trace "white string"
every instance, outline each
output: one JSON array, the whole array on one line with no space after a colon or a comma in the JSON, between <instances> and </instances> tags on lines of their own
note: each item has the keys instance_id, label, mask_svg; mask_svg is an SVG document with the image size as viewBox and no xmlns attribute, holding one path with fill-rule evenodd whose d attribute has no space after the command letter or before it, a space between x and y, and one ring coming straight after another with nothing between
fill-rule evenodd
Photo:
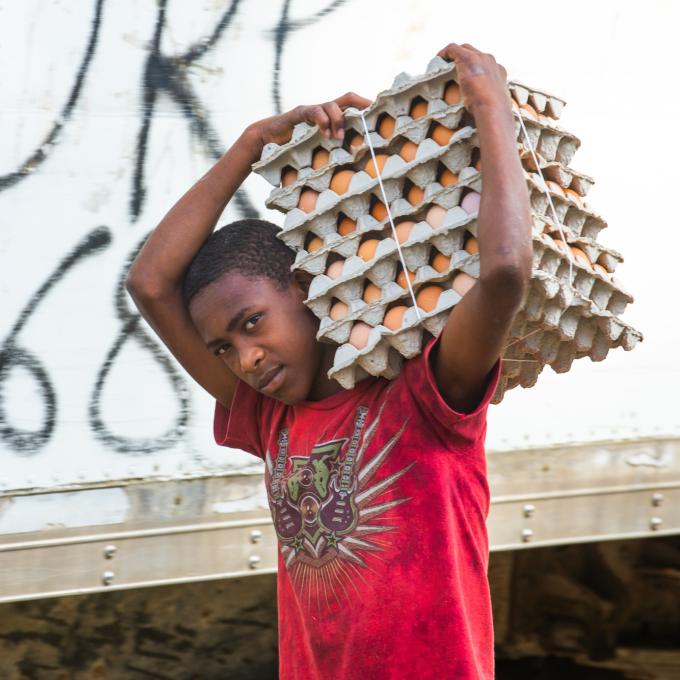
<instances>
[{"instance_id":1,"label":"white string","mask_svg":"<svg viewBox=\"0 0 680 680\"><path fill-rule=\"evenodd\" d=\"M566 236L563 230L562 222L558 218L549 190L544 178L533 146L529 138L521 113L515 111L515 115L518 117L523 135L534 162L535 166L542 181L544 191L547 197L554 221L557 225L559 232L566 247L566 252L569 265L569 281L571 286L573 275L573 265L574 257L569 248Z\"/></svg>"},{"instance_id":2,"label":"white string","mask_svg":"<svg viewBox=\"0 0 680 680\"><path fill-rule=\"evenodd\" d=\"M415 307L418 320L422 322L422 319L410 279L408 275L409 271L406 266L390 209L374 150L367 125L364 115L364 110L359 111L365 132L365 138L367 143L373 160L374 166L384 202L394 238L403 269L407 285L409 291Z\"/></svg>"}]
</instances>

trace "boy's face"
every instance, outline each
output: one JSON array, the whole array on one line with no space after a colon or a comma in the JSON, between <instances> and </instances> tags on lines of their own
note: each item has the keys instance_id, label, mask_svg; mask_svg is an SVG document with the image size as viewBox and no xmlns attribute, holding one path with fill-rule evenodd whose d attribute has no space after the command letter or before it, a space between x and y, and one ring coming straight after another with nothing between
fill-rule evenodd
<instances>
[{"instance_id":1,"label":"boy's face","mask_svg":"<svg viewBox=\"0 0 680 680\"><path fill-rule=\"evenodd\" d=\"M234 272L229 272L199 292L189 305L189 313L200 335L212 351L221 358L237 377L264 394L290 405L307 399L323 373L324 348L315 338L319 321L303 303L307 295L308 281L298 273L285 291L281 291L272 280L263 277L249 278Z\"/></svg>"}]
</instances>

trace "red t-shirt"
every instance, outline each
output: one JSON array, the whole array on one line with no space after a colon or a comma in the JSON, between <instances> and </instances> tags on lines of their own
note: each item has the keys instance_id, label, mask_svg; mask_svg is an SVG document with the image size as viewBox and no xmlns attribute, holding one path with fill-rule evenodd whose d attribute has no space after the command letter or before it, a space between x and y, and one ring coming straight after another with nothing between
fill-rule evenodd
<instances>
[{"instance_id":1,"label":"red t-shirt","mask_svg":"<svg viewBox=\"0 0 680 680\"><path fill-rule=\"evenodd\" d=\"M279 543L278 591L280 679L287 680L493 679L494 673L492 614L487 576L488 540L485 522L490 507L484 448L487 408L499 380L501 360L493 368L484 397L472 414L461 414L448 407L436 388L429 357L436 340L431 340L422 354L406 362L395 380L370 378L320 401L288 406L238 382L232 412L217 404L214 431L217 443L247 451L265 460L265 482Z\"/></svg>"}]
</instances>

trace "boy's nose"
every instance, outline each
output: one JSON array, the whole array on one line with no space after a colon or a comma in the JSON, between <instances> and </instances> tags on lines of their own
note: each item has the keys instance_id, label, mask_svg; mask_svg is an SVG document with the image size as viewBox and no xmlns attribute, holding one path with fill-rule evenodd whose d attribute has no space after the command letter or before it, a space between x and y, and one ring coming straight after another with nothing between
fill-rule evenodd
<instances>
[{"instance_id":1,"label":"boy's nose","mask_svg":"<svg viewBox=\"0 0 680 680\"><path fill-rule=\"evenodd\" d=\"M260 348L254 347L245 350L241 352L240 357L241 371L244 373L251 373L257 370L264 356L263 352Z\"/></svg>"}]
</instances>

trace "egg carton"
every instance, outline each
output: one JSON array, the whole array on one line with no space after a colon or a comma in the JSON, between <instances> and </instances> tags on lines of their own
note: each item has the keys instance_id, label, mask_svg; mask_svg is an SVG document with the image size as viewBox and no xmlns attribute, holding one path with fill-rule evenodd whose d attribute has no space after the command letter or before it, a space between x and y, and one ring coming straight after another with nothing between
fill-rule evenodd
<instances>
[{"instance_id":1,"label":"egg carton","mask_svg":"<svg viewBox=\"0 0 680 680\"><path fill-rule=\"evenodd\" d=\"M336 278L331 278L324 273L315 276L310 283L308 295L305 303L320 319L328 313L332 298L336 298L347 304L361 295L365 278L380 288L394 280L401 261L396 241L392 236L379 240L373 259L367 261L356 255L350 256L343 262L341 274ZM445 224L438 229L433 230L427 223L419 222L413 226L409 239L401 245L401 254L408 270L415 272L415 282L418 284L441 277L429 264L432 248L451 258L452 266L461 262L461 255L466 229L472 233L476 228L476 213L471 215L465 214L465 218L461 216L458 227L451 229ZM454 216L465 211L454 208L448 212Z\"/></svg>"},{"instance_id":2,"label":"egg carton","mask_svg":"<svg viewBox=\"0 0 680 680\"><path fill-rule=\"evenodd\" d=\"M538 121L533 120L520 111L521 116L526 130L528 141L521 132L517 139L524 151L529 151L530 147L547 162L558 162L564 166L568 166L573 158L581 143L575 135L561 128Z\"/></svg>"},{"instance_id":3,"label":"egg carton","mask_svg":"<svg viewBox=\"0 0 680 680\"><path fill-rule=\"evenodd\" d=\"M603 275L587 266L578 258L571 259L559 245L550 237L544 234L532 236L533 244L533 257L534 277L541 276L540 280L547 279L551 285L558 285L565 286L577 293L591 300L600 309L609 311L616 315L622 314L626 306L634 301L633 297L626 291L614 277ZM597 253L599 249L593 248L591 252Z\"/></svg>"},{"instance_id":4,"label":"egg carton","mask_svg":"<svg viewBox=\"0 0 680 680\"><path fill-rule=\"evenodd\" d=\"M566 103L565 101L553 95L537 89L529 87L517 81L509 81L508 87L513 98L518 104L530 104L538 113L554 119L559 119Z\"/></svg>"},{"instance_id":5,"label":"egg carton","mask_svg":"<svg viewBox=\"0 0 680 680\"><path fill-rule=\"evenodd\" d=\"M347 191L343 194L338 194L330 188L332 177L339 168L329 168L303 185L299 184L289 186L278 192L272 192L266 202L267 207L287 213L284 222L284 229L290 229L310 221L337 205L350 206L341 208L346 212L352 210L351 199L372 190L380 191L378 179L372 177L363 169L354 171ZM469 126L456 131L444 147L428 137L418 144L414 160L408 162L396 152L390 154L383 168L381 175L385 185L391 184L390 180L408 175L414 183L422 186L433 182L437 161L455 172L469 164L472 150L476 142L476 130ZM319 193L314 211L307 213L298 207L301 193L305 189L311 189ZM353 168L341 168L349 170Z\"/></svg>"},{"instance_id":6,"label":"egg carton","mask_svg":"<svg viewBox=\"0 0 680 680\"><path fill-rule=\"evenodd\" d=\"M405 312L402 327L396 330L392 330L380 324L371 329L366 346L360 349L347 342L339 346L335 353L333 366L328 372L328 377L337 381L346 389L350 389L366 374L386 377L392 366L399 364L403 358L410 358L419 354L422 348L424 331L436 336L443 329L451 309L462 298L457 292L449 288L443 290L434 309L428 312L411 307Z\"/></svg>"},{"instance_id":7,"label":"egg carton","mask_svg":"<svg viewBox=\"0 0 680 680\"><path fill-rule=\"evenodd\" d=\"M524 168L529 172L536 173L540 171L544 179L554 181L564 189L570 189L576 192L582 199L586 196L594 184L593 178L564 165L556 161L549 162L544 159L538 154L532 154L527 150L522 150L520 155Z\"/></svg>"},{"instance_id":8,"label":"egg carton","mask_svg":"<svg viewBox=\"0 0 680 680\"><path fill-rule=\"evenodd\" d=\"M532 211L541 218L546 218L554 222L553 214L546 194L548 190L558 220L576 236L583 236L595 240L602 229L606 228L607 224L601 216L589 209L577 205L571 200L555 192L545 184L538 175L527 173L527 183Z\"/></svg>"},{"instance_id":9,"label":"egg carton","mask_svg":"<svg viewBox=\"0 0 680 680\"><path fill-rule=\"evenodd\" d=\"M535 220L541 227L537 230L543 233L552 235L561 239L560 227L569 244L577 247L584 251L593 265L596 263L603 266L611 274L615 271L619 263L624 261L623 255L619 252L607 246L603 245L592 238L585 236L580 236L575 233L573 229L564 224L557 225L550 215L546 215L538 216L534 214L533 216Z\"/></svg>"},{"instance_id":10,"label":"egg carton","mask_svg":"<svg viewBox=\"0 0 680 680\"><path fill-rule=\"evenodd\" d=\"M369 304L361 298L351 300L348 304L348 315L339 319L333 319L331 315L334 299L344 302L340 297L326 295L318 298L307 305L321 319L316 339L330 341L340 344L348 342L352 326L355 321L362 321L372 326L382 324L385 314L391 303L401 302L407 306L412 306L411 292L393 280L389 280L381 286L377 286L380 291L379 299ZM450 283L457 272L463 272L475 278L479 277L479 255L470 254L463 250L459 250L452 255L449 265L444 271L438 271L426 264L416 270L412 288L416 296L423 286L433 284L441 284L450 289ZM449 300L450 296L443 299Z\"/></svg>"},{"instance_id":11,"label":"egg carton","mask_svg":"<svg viewBox=\"0 0 680 680\"><path fill-rule=\"evenodd\" d=\"M455 65L436 56L428 65L425 73L417 76L402 73L397 76L390 88L378 94L375 101L363 112L369 131L375 133L378 119L384 112L395 118L395 134L408 130L412 134L424 126L409 115L412 98L420 96L428 102L428 117L435 117L449 107L443 99L444 88L449 81L454 79ZM339 140L326 138L315 124L301 123L294 128L291 140L283 145L272 143L265 145L259 162L253 165L252 169L276 187L280 182L281 172L288 164L300 172L311 165L311 154L319 146L329 151L332 157L337 149L350 153L342 148ZM364 133L359 111L350 107L344 114L349 124L347 129L355 131L363 137ZM371 140L378 147L386 141L377 134ZM462 105L457 109L462 111Z\"/></svg>"},{"instance_id":12,"label":"egg carton","mask_svg":"<svg viewBox=\"0 0 680 680\"><path fill-rule=\"evenodd\" d=\"M414 206L403 197L403 183L399 187L398 197L390 203L390 211L395 221L408 216L413 221L424 222L430 206L438 206L447 211L440 228L434 229L426 224L419 232L414 233L411 240L418 234L425 235L435 234L436 238L435 245L446 255L450 255L455 244L448 245L446 230L466 224L472 220L469 214L459 206L462 194L467 190L476 191L481 190L481 177L479 172L470 167L469 172L461 172L459 182L443 188L438 182L430 183L422 201ZM298 231L284 239L289 246L297 250L293 269L301 269L315 275L321 274L326 271L329 258L336 254L346 259L357 254L363 236L371 232L384 234L387 238L393 236L388 216L379 221L369 214L364 214L358 218L355 231L342 237L335 229L338 218L333 212L330 219L323 226L331 230L322 237L323 245L316 250L310 252L300 245L306 237L303 231ZM318 235L311 231L307 234Z\"/></svg>"},{"instance_id":13,"label":"egg carton","mask_svg":"<svg viewBox=\"0 0 680 680\"><path fill-rule=\"evenodd\" d=\"M330 165L320 169L303 180L272 191L266 201L267 207L280 210L284 212L297 208L301 192L307 187L321 194L328 191L335 196L325 196L321 203L326 206L335 197L346 196L363 190L369 185L378 183L376 178L371 177L365 170L365 165L371 162L371 155L366 155L361 165L362 169L356 170L356 166ZM414 161L406 161L400 154L401 149L409 140L402 138L395 139L388 148L380 150L390 157L382 173L383 178L396 174L400 175L430 161L438 160L448 167L450 163L460 169L461 159L470 157L472 142L460 143L476 136L476 130L469 126L453 132L453 136L447 144L442 146L428 136L418 142ZM348 189L344 194L338 194L331 189L332 180L336 172L348 170L354 173ZM424 175L422 182L428 181Z\"/></svg>"},{"instance_id":14,"label":"egg carton","mask_svg":"<svg viewBox=\"0 0 680 680\"><path fill-rule=\"evenodd\" d=\"M267 200L268 205L286 211L291 201L289 194L307 187L320 191L327 189L332 175L335 171L351 164L364 164L370 160L370 151L362 129L361 133L362 142L355 146L335 146L337 140L327 138L319 133L320 140L314 136L293 147L287 155L281 157L273 174L267 169L267 177L271 178L278 173L278 180L272 183L276 185ZM436 124L453 131L457 130L465 111L461 104L444 110L439 110L415 120L408 117L401 117L391 136L385 138L376 131L369 131L370 142L376 152L383 152L396 143L412 142L419 145L427 139L431 128ZM319 150L329 151L329 161L317 169L312 167L314 155ZM286 167L296 171L296 179L286 186L279 186L281 175ZM346 123L346 138L350 140L352 134L360 134Z\"/></svg>"},{"instance_id":15,"label":"egg carton","mask_svg":"<svg viewBox=\"0 0 680 680\"><path fill-rule=\"evenodd\" d=\"M544 367L548 364L556 373L563 373L570 369L575 359L588 357L593 361L603 361L611 349L619 346L630 352L643 337L640 333L629 325L619 319L611 319L609 324L605 324L603 319L588 318L570 319L568 325L575 329L567 334L566 340L563 329L555 331L535 322L529 322L519 314L513 325L511 336L515 338L503 354L503 371L496 391L492 399L492 403L499 403L507 390L520 386L528 388L535 384Z\"/></svg>"}]
</instances>

